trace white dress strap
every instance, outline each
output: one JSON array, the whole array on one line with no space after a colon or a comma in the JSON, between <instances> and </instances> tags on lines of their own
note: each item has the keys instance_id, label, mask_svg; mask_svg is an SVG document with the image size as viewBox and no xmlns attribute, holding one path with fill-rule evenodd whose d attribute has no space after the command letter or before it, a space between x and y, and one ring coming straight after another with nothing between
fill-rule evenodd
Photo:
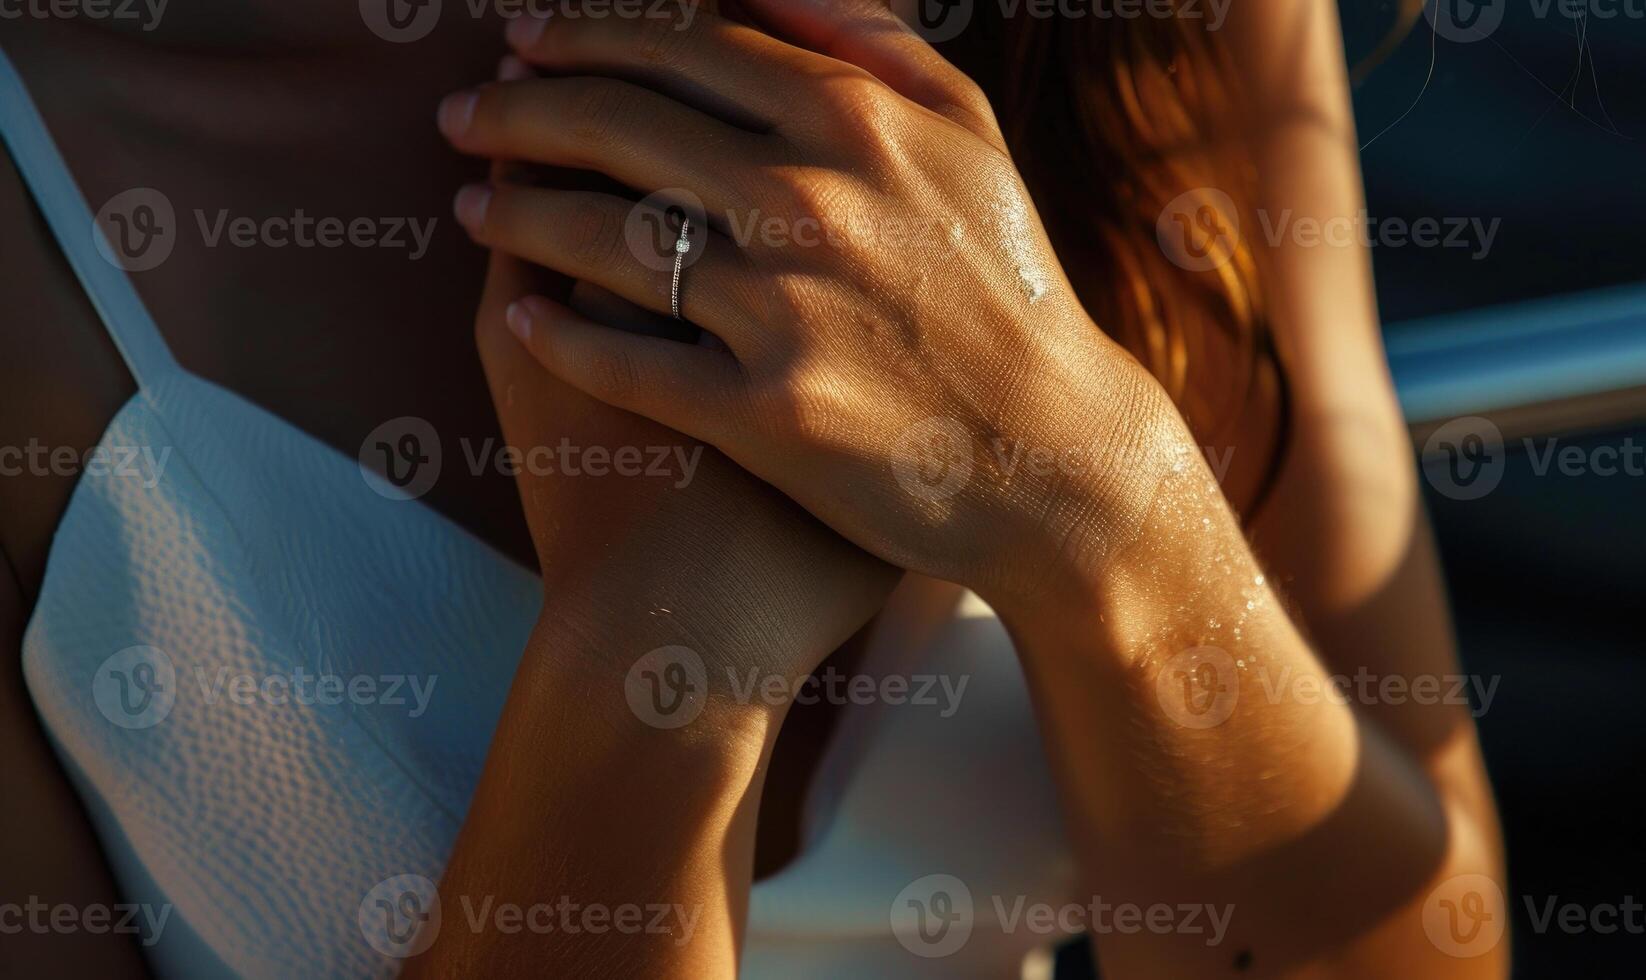
<instances>
[{"instance_id":1,"label":"white dress strap","mask_svg":"<svg viewBox=\"0 0 1646 980\"><path fill-rule=\"evenodd\" d=\"M124 208L111 209L109 228L98 225L14 66L0 49L0 137L69 262L140 388L177 369L177 363L127 274L152 266L161 249L169 250L171 243L163 237L176 235L176 224L161 193L143 188L125 192ZM121 249L112 247L105 232L112 230L121 237ZM167 214L156 212L157 202Z\"/></svg>"}]
</instances>

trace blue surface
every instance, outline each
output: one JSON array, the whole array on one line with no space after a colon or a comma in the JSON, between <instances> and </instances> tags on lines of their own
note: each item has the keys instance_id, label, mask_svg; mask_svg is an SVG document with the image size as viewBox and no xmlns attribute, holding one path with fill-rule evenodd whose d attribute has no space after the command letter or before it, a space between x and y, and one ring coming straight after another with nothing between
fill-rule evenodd
<instances>
[{"instance_id":1,"label":"blue surface","mask_svg":"<svg viewBox=\"0 0 1646 980\"><path fill-rule=\"evenodd\" d=\"M1390 364L1407 418L1416 422L1443 419L1493 409L1646 386L1646 286L1632 286L1389 325L1384 333Z\"/></svg>"}]
</instances>

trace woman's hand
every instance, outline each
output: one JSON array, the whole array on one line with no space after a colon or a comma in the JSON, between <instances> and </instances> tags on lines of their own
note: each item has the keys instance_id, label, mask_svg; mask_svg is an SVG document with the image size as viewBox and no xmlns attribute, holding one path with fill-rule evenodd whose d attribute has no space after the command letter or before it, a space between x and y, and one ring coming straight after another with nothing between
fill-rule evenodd
<instances>
[{"instance_id":1,"label":"woman's hand","mask_svg":"<svg viewBox=\"0 0 1646 980\"><path fill-rule=\"evenodd\" d=\"M1036 593L1054 573L1090 569L1134 534L1180 430L1162 390L1084 314L1051 250L984 98L974 85L876 3L748 3L769 26L815 52L704 11L688 19L516 21L509 34L518 55L556 77L493 86L449 98L441 113L444 133L464 152L596 170L651 196L639 205L613 195L504 186L465 189L458 215L479 242L601 286L654 312L670 311L670 270L638 233L665 226L670 204L695 219L682 287L683 315L723 341L724 350L615 331L535 296L509 307L510 324L545 368L586 393L710 442L859 545L892 563L968 585L992 600Z\"/></svg>"},{"instance_id":2,"label":"woman's hand","mask_svg":"<svg viewBox=\"0 0 1646 980\"><path fill-rule=\"evenodd\" d=\"M623 678L640 656L657 647L683 645L703 659L711 696L727 693L729 673L799 679L877 613L896 580L896 571L839 537L789 500L715 451L681 434L588 397L543 370L504 329L504 311L516 297L538 290L566 295L567 308L541 297L535 304L601 322L603 329L658 332L659 320L591 284L554 281L509 255L494 253L477 318L477 341L508 446L516 448L517 482L540 562L546 596L540 634L560 640L551 646L597 660L596 669ZM510 166L494 167L494 183L508 188ZM530 75L524 65L506 58L504 74Z\"/></svg>"}]
</instances>

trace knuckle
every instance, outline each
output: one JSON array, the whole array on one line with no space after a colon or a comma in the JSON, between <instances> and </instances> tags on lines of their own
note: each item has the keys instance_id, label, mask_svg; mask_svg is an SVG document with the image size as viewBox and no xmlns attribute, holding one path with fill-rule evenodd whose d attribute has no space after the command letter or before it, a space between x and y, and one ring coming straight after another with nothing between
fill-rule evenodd
<instances>
[{"instance_id":1,"label":"knuckle","mask_svg":"<svg viewBox=\"0 0 1646 980\"><path fill-rule=\"evenodd\" d=\"M622 243L623 230L619 218L609 209L592 200L583 199L574 206L566 224L570 248L575 259L585 267L592 268L610 265L618 259Z\"/></svg>"},{"instance_id":2,"label":"knuckle","mask_svg":"<svg viewBox=\"0 0 1646 980\"><path fill-rule=\"evenodd\" d=\"M658 66L672 65L678 55L690 42L692 33L696 30L696 20L688 20L678 16L675 8L670 6L650 11L640 19L639 29L635 33L636 54L640 63Z\"/></svg>"},{"instance_id":3,"label":"knuckle","mask_svg":"<svg viewBox=\"0 0 1646 980\"><path fill-rule=\"evenodd\" d=\"M792 420L793 430L797 439L804 444L817 448L833 447L839 439L841 427L838 414L832 411L828 405L804 401L796 404Z\"/></svg>"},{"instance_id":4,"label":"knuckle","mask_svg":"<svg viewBox=\"0 0 1646 980\"><path fill-rule=\"evenodd\" d=\"M762 175L756 196L775 205L779 212L795 223L809 219L826 224L843 212L843 197L848 192L849 181L841 175L832 171L795 167L782 167L769 169Z\"/></svg>"},{"instance_id":5,"label":"knuckle","mask_svg":"<svg viewBox=\"0 0 1646 980\"><path fill-rule=\"evenodd\" d=\"M852 72L824 81L822 102L834 126L848 138L875 141L887 138L896 126L899 107L891 92L881 82L864 72Z\"/></svg>"},{"instance_id":6,"label":"knuckle","mask_svg":"<svg viewBox=\"0 0 1646 980\"><path fill-rule=\"evenodd\" d=\"M961 75L946 86L945 99L954 105L982 119L992 122L996 119L992 104L981 87L968 76Z\"/></svg>"},{"instance_id":7,"label":"knuckle","mask_svg":"<svg viewBox=\"0 0 1646 980\"><path fill-rule=\"evenodd\" d=\"M579 145L610 146L619 143L635 118L636 102L633 92L627 84L601 79L580 79L575 82L569 109L571 135Z\"/></svg>"},{"instance_id":8,"label":"knuckle","mask_svg":"<svg viewBox=\"0 0 1646 980\"><path fill-rule=\"evenodd\" d=\"M841 432L841 401L838 388L825 373L800 365L789 369L770 383L762 397L762 416L775 435L808 446L821 447L834 445Z\"/></svg>"},{"instance_id":9,"label":"knuckle","mask_svg":"<svg viewBox=\"0 0 1646 980\"><path fill-rule=\"evenodd\" d=\"M638 363L630 352L619 350L592 353L586 365L590 381L600 392L609 397L621 399L640 389L640 372Z\"/></svg>"},{"instance_id":10,"label":"knuckle","mask_svg":"<svg viewBox=\"0 0 1646 980\"><path fill-rule=\"evenodd\" d=\"M481 88L474 115L475 129L488 133L494 142L509 145L530 143L532 135L554 121L548 116L555 105L555 81L543 79L514 84L485 85Z\"/></svg>"}]
</instances>

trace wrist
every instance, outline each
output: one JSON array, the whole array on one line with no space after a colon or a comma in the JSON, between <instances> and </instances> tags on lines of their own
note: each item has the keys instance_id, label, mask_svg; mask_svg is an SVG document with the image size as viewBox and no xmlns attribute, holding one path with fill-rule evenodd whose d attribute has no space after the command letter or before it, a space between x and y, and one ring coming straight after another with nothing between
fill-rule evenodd
<instances>
[{"instance_id":1,"label":"wrist","mask_svg":"<svg viewBox=\"0 0 1646 980\"><path fill-rule=\"evenodd\" d=\"M1183 419L1156 380L1126 354L1112 358L1113 370L1091 371L1073 404L1055 404L1040 411L1037 418L1055 420L1022 427L1036 434L1009 453L998 447L991 454L999 469L996 496L1009 505L972 581L963 581L1007 619L1066 615L1109 602L1127 577L1127 564L1144 560L1139 547L1162 511L1181 506L1181 500L1209 491L1222 498Z\"/></svg>"},{"instance_id":2,"label":"wrist","mask_svg":"<svg viewBox=\"0 0 1646 980\"><path fill-rule=\"evenodd\" d=\"M587 724L595 725L619 742L692 749L701 747L721 756L724 764L742 765L768 752L789 704L750 695L747 689L728 682L729 674L701 640L676 619L666 615L605 616L584 597L565 596L546 602L525 652L520 676L533 688L533 703L571 708Z\"/></svg>"},{"instance_id":3,"label":"wrist","mask_svg":"<svg viewBox=\"0 0 1646 980\"><path fill-rule=\"evenodd\" d=\"M683 908L728 909L729 923L739 921L752 865L759 800L769 761L762 733L705 711L693 724L672 729L647 725L628 708L621 680L602 656L588 656L587 640L558 617L545 615L534 629L492 740L488 760L439 888L445 897L484 895L522 904L536 900L547 886L582 904L676 904ZM482 973L545 955L612 962L613 948L597 935L565 948L550 949L528 933L467 930L442 936L433 962L479 964ZM687 962L732 945L710 929L686 947L693 933L659 934L670 959ZM640 958L650 954L631 941L622 954Z\"/></svg>"},{"instance_id":4,"label":"wrist","mask_svg":"<svg viewBox=\"0 0 1646 980\"><path fill-rule=\"evenodd\" d=\"M1206 643L1235 650L1267 634L1279 606L1233 512L1204 459L1185 437L1165 441L1160 456L1171 461L1147 490L1135 497L1133 522L1113 549L1086 551L1084 560L1055 561L1041 554L1047 570L1034 590L989 600L1024 650L1058 651L1073 642L1082 648L1106 651L1115 666L1131 669Z\"/></svg>"}]
</instances>

